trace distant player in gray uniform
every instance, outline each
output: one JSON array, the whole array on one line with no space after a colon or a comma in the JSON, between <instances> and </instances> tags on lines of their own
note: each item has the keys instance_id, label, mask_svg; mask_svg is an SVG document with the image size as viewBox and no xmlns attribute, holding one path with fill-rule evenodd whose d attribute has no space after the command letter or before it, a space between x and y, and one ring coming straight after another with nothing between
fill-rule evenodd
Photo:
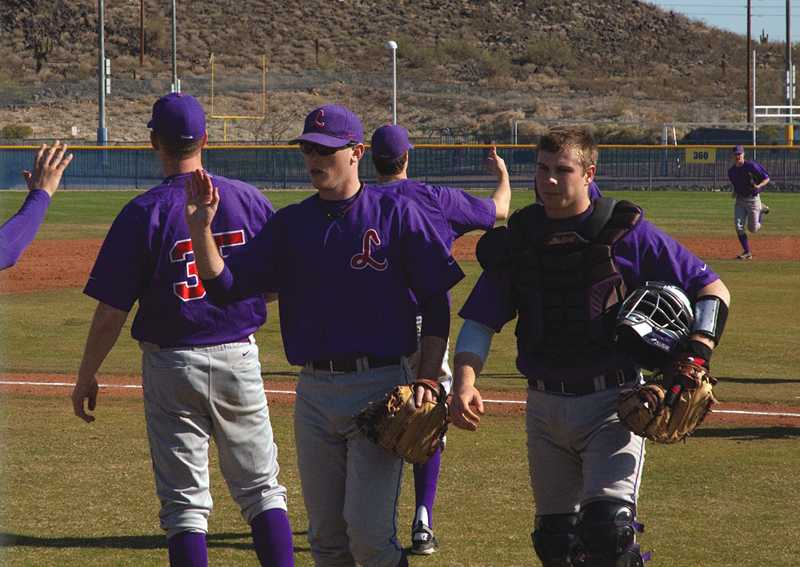
<instances>
[{"instance_id":1,"label":"distant player in gray uniform","mask_svg":"<svg viewBox=\"0 0 800 567\"><path fill-rule=\"evenodd\" d=\"M485 231L493 227L496 220L505 220L509 213L511 194L509 175L504 161L497 153L495 148L491 148L486 162L489 169L497 178L496 188L489 198L478 198L463 190L444 186L432 186L419 181L408 179L409 150L413 148L406 129L396 124L379 127L372 135L370 153L378 174L378 184L374 187L411 198L428 218L449 250L456 239L469 232L477 230ZM442 452L441 447L424 465L414 465L415 505L416 512L412 524L412 553L419 555L430 555L438 549L438 541L432 530L433 507L436 495ZM439 378L447 393L451 392L452 376L446 351Z\"/></svg>"},{"instance_id":2,"label":"distant player in gray uniform","mask_svg":"<svg viewBox=\"0 0 800 567\"><path fill-rule=\"evenodd\" d=\"M0 226L0 271L15 265L24 250L33 240L44 219L53 195L57 190L64 172L73 158L73 154L66 154L67 146L58 141L51 147L43 144L37 153L32 171L23 171L29 192L19 211Z\"/></svg>"},{"instance_id":3,"label":"distant player in gray uniform","mask_svg":"<svg viewBox=\"0 0 800 567\"><path fill-rule=\"evenodd\" d=\"M732 151L733 164L728 171L728 176L733 188L732 195L735 199L734 216L736 233L744 251L735 258L741 260L749 260L753 258L746 230L754 233L760 230L764 215L769 213L770 209L761 202L760 194L770 181L769 174L763 166L752 160L745 160L744 149L742 145L736 145Z\"/></svg>"},{"instance_id":4,"label":"distant player in gray uniform","mask_svg":"<svg viewBox=\"0 0 800 567\"><path fill-rule=\"evenodd\" d=\"M396 516L403 461L367 439L356 427L353 417L370 402L381 400L395 385L438 378L449 331L449 306L446 292L464 276L432 225L411 200L390 192L378 191L359 182L358 165L365 152L362 124L356 115L343 106L327 105L313 110L306 119L302 135L297 138L311 181L318 192L300 203L280 209L255 239L223 260L212 243L209 223L226 200L207 177L198 174L189 190L187 212L200 275L213 300L223 302L258 292L279 293L281 332L288 362L301 367L295 410L295 430L300 478L309 520L308 537L316 566L394 567L408 565L396 537ZM416 374L412 374L407 359L416 349L415 315L423 313L421 357ZM415 387L416 403L422 403L424 388Z\"/></svg>"},{"instance_id":5,"label":"distant player in gray uniform","mask_svg":"<svg viewBox=\"0 0 800 567\"><path fill-rule=\"evenodd\" d=\"M199 102L189 95L172 93L159 99L153 106L151 142L160 159L166 178L158 185L129 202L115 219L103 244L84 292L98 301L72 397L75 414L89 423L96 418L85 411L95 409L98 393L96 373L114 345L133 305L139 302L131 333L141 346L145 416L158 497L161 503L160 520L168 539L170 566L205 567L208 563L206 535L213 500L209 491L208 449L212 436L217 444L221 469L229 488L251 530L257 556L264 567L293 566L292 534L286 511L286 489L278 482L277 448L274 441L263 384L258 349L252 335L266 320L265 297L254 293L221 307L209 302L197 271L185 216L185 182L202 165L201 152L207 141L204 112ZM224 255L248 243L274 213L271 205L256 188L236 180L212 176L224 200L210 230L214 244Z\"/></svg>"},{"instance_id":6,"label":"distant player in gray uniform","mask_svg":"<svg viewBox=\"0 0 800 567\"><path fill-rule=\"evenodd\" d=\"M644 440L620 424L615 405L621 391L641 381L641 372L630 354L614 343L614 322L624 294L652 280L680 286L694 302L695 318L688 341L675 352L676 359L689 359L707 366L724 327L730 295L718 275L686 249L644 218L642 210L631 202L589 198L589 186L596 172L597 148L589 132L578 128L552 129L540 142L537 158L537 185L542 202L515 211L506 228L486 234L507 234L493 250L479 246L479 260L485 269L460 313L465 320L456 343L454 390L451 414L454 425L471 431L478 427L484 406L475 382L487 358L493 334L516 317L517 368L528 379L527 420L528 457L535 508L533 546L544 567L641 567L647 555L641 553L634 537L640 526L636 520L638 495L644 461Z\"/></svg>"}]
</instances>

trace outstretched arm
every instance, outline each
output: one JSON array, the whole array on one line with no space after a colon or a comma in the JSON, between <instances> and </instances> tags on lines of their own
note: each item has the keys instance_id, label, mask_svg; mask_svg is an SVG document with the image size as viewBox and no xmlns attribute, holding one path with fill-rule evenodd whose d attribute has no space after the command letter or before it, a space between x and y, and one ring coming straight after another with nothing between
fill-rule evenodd
<instances>
[{"instance_id":1,"label":"outstretched arm","mask_svg":"<svg viewBox=\"0 0 800 567\"><path fill-rule=\"evenodd\" d=\"M100 301L95 311L88 335L75 386L71 396L75 415L89 423L95 420L94 415L87 414L84 405L84 400L88 401L88 411L94 411L97 402L98 388L96 374L106 357L113 347L127 318L128 312L117 309Z\"/></svg>"},{"instance_id":2,"label":"outstretched arm","mask_svg":"<svg viewBox=\"0 0 800 567\"><path fill-rule=\"evenodd\" d=\"M0 270L13 266L17 261L26 247L33 241L44 218L52 196L57 190L64 171L72 159L72 153L65 156L66 146L57 141L51 148L43 144L36 155L33 171L25 170L22 174L30 192L19 211L0 227Z\"/></svg>"},{"instance_id":3,"label":"outstretched arm","mask_svg":"<svg viewBox=\"0 0 800 567\"><path fill-rule=\"evenodd\" d=\"M496 220L504 220L508 218L510 211L511 191L509 174L504 159L497 154L496 147L493 146L490 150L486 161L488 169L497 176L497 187L491 196L496 208Z\"/></svg>"}]
</instances>

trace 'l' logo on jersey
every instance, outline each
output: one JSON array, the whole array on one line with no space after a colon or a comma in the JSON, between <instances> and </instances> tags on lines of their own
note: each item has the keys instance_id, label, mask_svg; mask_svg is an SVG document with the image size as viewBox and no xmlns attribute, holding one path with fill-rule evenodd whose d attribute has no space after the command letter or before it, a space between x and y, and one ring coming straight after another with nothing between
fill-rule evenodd
<instances>
[{"instance_id":1,"label":"'l' logo on jersey","mask_svg":"<svg viewBox=\"0 0 800 567\"><path fill-rule=\"evenodd\" d=\"M372 245L379 246L381 241L377 231L371 228L364 233L362 240L362 252L353 256L350 262L351 267L357 270L361 270L369 267L378 271L384 271L388 266L388 262L386 259L379 261L372 256Z\"/></svg>"}]
</instances>

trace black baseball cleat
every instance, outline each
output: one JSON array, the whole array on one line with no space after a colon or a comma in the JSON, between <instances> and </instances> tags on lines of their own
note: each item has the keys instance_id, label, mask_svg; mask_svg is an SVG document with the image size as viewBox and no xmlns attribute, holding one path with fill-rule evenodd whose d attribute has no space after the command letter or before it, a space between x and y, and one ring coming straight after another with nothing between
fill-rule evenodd
<instances>
[{"instance_id":1,"label":"black baseball cleat","mask_svg":"<svg viewBox=\"0 0 800 567\"><path fill-rule=\"evenodd\" d=\"M762 205L760 212L761 216L766 215L770 213L770 207L766 206L767 205Z\"/></svg>"},{"instance_id":2,"label":"black baseball cleat","mask_svg":"<svg viewBox=\"0 0 800 567\"><path fill-rule=\"evenodd\" d=\"M430 555L434 553L438 550L438 541L430 528L420 521L415 526L412 532L412 546L410 552L416 555Z\"/></svg>"}]
</instances>

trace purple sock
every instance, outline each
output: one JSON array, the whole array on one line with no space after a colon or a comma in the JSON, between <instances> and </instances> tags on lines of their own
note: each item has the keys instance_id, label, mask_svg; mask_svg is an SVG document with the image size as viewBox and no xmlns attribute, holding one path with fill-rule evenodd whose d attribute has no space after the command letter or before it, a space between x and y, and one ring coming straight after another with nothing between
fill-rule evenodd
<instances>
[{"instance_id":1,"label":"purple sock","mask_svg":"<svg viewBox=\"0 0 800 567\"><path fill-rule=\"evenodd\" d=\"M750 252L749 242L746 233L737 233L738 238L741 244L744 251L745 253Z\"/></svg>"},{"instance_id":2,"label":"purple sock","mask_svg":"<svg viewBox=\"0 0 800 567\"><path fill-rule=\"evenodd\" d=\"M267 510L257 515L251 523L251 531L257 555L262 567L294 567L292 532L286 511L276 508Z\"/></svg>"},{"instance_id":3,"label":"purple sock","mask_svg":"<svg viewBox=\"0 0 800 567\"><path fill-rule=\"evenodd\" d=\"M208 567L208 557L205 532L194 532L184 531L168 539L168 546L170 567Z\"/></svg>"},{"instance_id":4,"label":"purple sock","mask_svg":"<svg viewBox=\"0 0 800 567\"><path fill-rule=\"evenodd\" d=\"M432 527L432 513L436 494L442 454L440 447L429 459L424 465L414 465L414 478L416 505L417 511L421 505L426 508L428 516L428 527Z\"/></svg>"}]
</instances>

